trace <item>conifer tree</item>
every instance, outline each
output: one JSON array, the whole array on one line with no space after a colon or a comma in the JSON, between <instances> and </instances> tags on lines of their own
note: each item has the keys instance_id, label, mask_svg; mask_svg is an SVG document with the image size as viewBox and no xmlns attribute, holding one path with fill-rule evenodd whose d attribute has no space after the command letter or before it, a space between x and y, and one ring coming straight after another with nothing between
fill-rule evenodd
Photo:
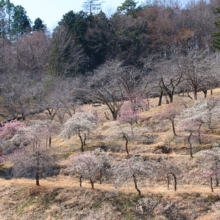
<instances>
[{"instance_id":1,"label":"conifer tree","mask_svg":"<svg viewBox=\"0 0 220 220\"><path fill-rule=\"evenodd\" d=\"M216 49L220 49L220 31L217 32L213 33L212 32L211 36L216 38L213 43L213 45ZM220 16L218 16L218 19L215 23L216 26L219 30L220 28ZM220 7L218 7L214 13L216 14L220 14Z\"/></svg>"}]
</instances>

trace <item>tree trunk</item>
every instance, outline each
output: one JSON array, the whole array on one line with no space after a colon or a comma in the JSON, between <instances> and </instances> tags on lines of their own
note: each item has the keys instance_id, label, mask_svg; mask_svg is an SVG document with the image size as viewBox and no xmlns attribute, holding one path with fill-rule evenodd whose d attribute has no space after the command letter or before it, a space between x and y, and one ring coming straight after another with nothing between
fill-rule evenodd
<instances>
[{"instance_id":1,"label":"tree trunk","mask_svg":"<svg viewBox=\"0 0 220 220\"><path fill-rule=\"evenodd\" d=\"M39 172L37 168L36 173L36 186L40 186L39 181Z\"/></svg>"},{"instance_id":2,"label":"tree trunk","mask_svg":"<svg viewBox=\"0 0 220 220\"><path fill-rule=\"evenodd\" d=\"M178 136L176 134L175 128L174 119L170 119L172 123L172 127L174 136Z\"/></svg>"},{"instance_id":3,"label":"tree trunk","mask_svg":"<svg viewBox=\"0 0 220 220\"><path fill-rule=\"evenodd\" d=\"M191 99L193 99L190 95L188 91L187 93L187 96Z\"/></svg>"},{"instance_id":4,"label":"tree trunk","mask_svg":"<svg viewBox=\"0 0 220 220\"><path fill-rule=\"evenodd\" d=\"M204 94L204 98L207 98L207 90L202 90Z\"/></svg>"},{"instance_id":5,"label":"tree trunk","mask_svg":"<svg viewBox=\"0 0 220 220\"><path fill-rule=\"evenodd\" d=\"M125 147L126 151L129 156L128 145L128 140L126 136L124 136L125 142L126 140Z\"/></svg>"},{"instance_id":6,"label":"tree trunk","mask_svg":"<svg viewBox=\"0 0 220 220\"><path fill-rule=\"evenodd\" d=\"M200 124L198 130L198 139L200 146L202 144L201 137L201 128L202 124Z\"/></svg>"},{"instance_id":7,"label":"tree trunk","mask_svg":"<svg viewBox=\"0 0 220 220\"><path fill-rule=\"evenodd\" d=\"M100 184L102 184L102 171L100 171Z\"/></svg>"},{"instance_id":8,"label":"tree trunk","mask_svg":"<svg viewBox=\"0 0 220 220\"><path fill-rule=\"evenodd\" d=\"M176 192L177 188L177 179L175 174L174 173L172 174L174 178L174 189Z\"/></svg>"},{"instance_id":9,"label":"tree trunk","mask_svg":"<svg viewBox=\"0 0 220 220\"><path fill-rule=\"evenodd\" d=\"M167 96L165 96L166 100L166 104L169 104L169 100L168 102Z\"/></svg>"},{"instance_id":10,"label":"tree trunk","mask_svg":"<svg viewBox=\"0 0 220 220\"><path fill-rule=\"evenodd\" d=\"M82 186L82 178L81 174L79 178L80 186L81 188Z\"/></svg>"},{"instance_id":11,"label":"tree trunk","mask_svg":"<svg viewBox=\"0 0 220 220\"><path fill-rule=\"evenodd\" d=\"M51 148L52 144L51 146L52 142L52 139L50 135L49 140L49 148Z\"/></svg>"},{"instance_id":12,"label":"tree trunk","mask_svg":"<svg viewBox=\"0 0 220 220\"><path fill-rule=\"evenodd\" d=\"M190 157L193 157L192 146L191 140L192 134L192 132L190 132L190 134L188 138L188 142L190 146Z\"/></svg>"},{"instance_id":13,"label":"tree trunk","mask_svg":"<svg viewBox=\"0 0 220 220\"><path fill-rule=\"evenodd\" d=\"M92 189L94 189L94 183L90 177L90 181Z\"/></svg>"},{"instance_id":14,"label":"tree trunk","mask_svg":"<svg viewBox=\"0 0 220 220\"><path fill-rule=\"evenodd\" d=\"M212 177L210 177L210 184L211 190L213 193L213 186Z\"/></svg>"},{"instance_id":15,"label":"tree trunk","mask_svg":"<svg viewBox=\"0 0 220 220\"><path fill-rule=\"evenodd\" d=\"M169 178L169 174L167 174L167 188L169 191L169 184L170 182Z\"/></svg>"},{"instance_id":16,"label":"tree trunk","mask_svg":"<svg viewBox=\"0 0 220 220\"><path fill-rule=\"evenodd\" d=\"M213 95L213 90L211 88L210 93L211 91L211 95Z\"/></svg>"},{"instance_id":17,"label":"tree trunk","mask_svg":"<svg viewBox=\"0 0 220 220\"><path fill-rule=\"evenodd\" d=\"M162 102L163 95L163 91L162 90L159 97L159 101L158 106L161 106Z\"/></svg>"},{"instance_id":18,"label":"tree trunk","mask_svg":"<svg viewBox=\"0 0 220 220\"><path fill-rule=\"evenodd\" d=\"M113 119L115 122L117 119L117 113L113 111L111 111Z\"/></svg>"},{"instance_id":19,"label":"tree trunk","mask_svg":"<svg viewBox=\"0 0 220 220\"><path fill-rule=\"evenodd\" d=\"M39 151L37 154L37 161L36 174L36 186L40 186L39 181Z\"/></svg>"},{"instance_id":20,"label":"tree trunk","mask_svg":"<svg viewBox=\"0 0 220 220\"><path fill-rule=\"evenodd\" d=\"M87 136L86 138L86 133L84 136L83 144L85 147Z\"/></svg>"},{"instance_id":21,"label":"tree trunk","mask_svg":"<svg viewBox=\"0 0 220 220\"><path fill-rule=\"evenodd\" d=\"M81 152L84 152L84 148L82 136L79 134L77 135L79 136L81 143Z\"/></svg>"},{"instance_id":22,"label":"tree trunk","mask_svg":"<svg viewBox=\"0 0 220 220\"><path fill-rule=\"evenodd\" d=\"M170 99L170 103L173 103L173 93L168 93L169 99ZM168 102L167 104L169 104Z\"/></svg>"},{"instance_id":23,"label":"tree trunk","mask_svg":"<svg viewBox=\"0 0 220 220\"><path fill-rule=\"evenodd\" d=\"M105 111L104 113L107 120L111 120L110 119Z\"/></svg>"},{"instance_id":24,"label":"tree trunk","mask_svg":"<svg viewBox=\"0 0 220 220\"><path fill-rule=\"evenodd\" d=\"M197 100L197 87L195 87L194 90L194 99Z\"/></svg>"},{"instance_id":25,"label":"tree trunk","mask_svg":"<svg viewBox=\"0 0 220 220\"><path fill-rule=\"evenodd\" d=\"M216 178L216 186L219 186L219 183L217 173L215 174Z\"/></svg>"},{"instance_id":26,"label":"tree trunk","mask_svg":"<svg viewBox=\"0 0 220 220\"><path fill-rule=\"evenodd\" d=\"M137 181L135 175L133 173L133 178L135 186L135 188L137 191L139 195L141 195L141 191L138 189L137 185Z\"/></svg>"}]
</instances>

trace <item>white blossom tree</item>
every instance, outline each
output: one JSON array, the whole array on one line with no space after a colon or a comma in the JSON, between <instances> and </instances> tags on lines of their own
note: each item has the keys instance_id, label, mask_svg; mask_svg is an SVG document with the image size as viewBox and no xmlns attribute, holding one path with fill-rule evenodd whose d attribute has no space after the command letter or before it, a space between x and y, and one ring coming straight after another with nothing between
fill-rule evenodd
<instances>
[{"instance_id":1,"label":"white blossom tree","mask_svg":"<svg viewBox=\"0 0 220 220\"><path fill-rule=\"evenodd\" d=\"M160 163L157 164L157 170L156 174L159 179L162 177L166 176L167 182L167 189L169 189L171 178L172 176L173 178L173 182L175 192L177 189L177 175L180 175L183 171L184 170L182 161L181 160L177 161L173 159L168 158L166 159L162 156Z\"/></svg>"},{"instance_id":2,"label":"white blossom tree","mask_svg":"<svg viewBox=\"0 0 220 220\"><path fill-rule=\"evenodd\" d=\"M28 126L22 127L18 130L11 140L12 143L19 143L21 146L32 145L32 148L28 147L24 147L21 151L16 152L8 158L14 163L13 170L15 177L32 177L32 175L35 175L36 185L39 186L39 181L40 177L43 177L43 173L47 174L52 172L54 167L56 163L56 157L51 154L51 150L42 147L43 142L48 135L50 135L50 130L47 123L43 121L39 120L34 120L29 122Z\"/></svg>"},{"instance_id":3,"label":"white blossom tree","mask_svg":"<svg viewBox=\"0 0 220 220\"><path fill-rule=\"evenodd\" d=\"M104 175L105 175L111 170L112 158L109 154L101 151L101 152L97 150L92 152L87 152L83 154L81 154L75 155L70 158L69 167L68 169L70 173L72 171L75 173L79 175L80 183L80 188L82 185L82 178L90 180L91 188L94 189L94 184L97 179L99 179L101 185L101 181Z\"/></svg>"},{"instance_id":4,"label":"white blossom tree","mask_svg":"<svg viewBox=\"0 0 220 220\"><path fill-rule=\"evenodd\" d=\"M141 191L138 187L138 182L143 181L145 178L153 173L153 164L149 162L144 161L142 157L136 157L134 156L128 159L124 159L118 162L115 167L116 179L115 184L117 188L126 182L131 179L133 179L134 185L139 195L141 195Z\"/></svg>"},{"instance_id":5,"label":"white blossom tree","mask_svg":"<svg viewBox=\"0 0 220 220\"><path fill-rule=\"evenodd\" d=\"M188 142L190 147L190 157L193 157L193 150L192 141L191 139L193 135L193 133L197 131L200 124L197 122L187 118L187 119L182 120L178 125L178 130L181 131L185 131L189 133L189 135L187 139Z\"/></svg>"},{"instance_id":6,"label":"white blossom tree","mask_svg":"<svg viewBox=\"0 0 220 220\"><path fill-rule=\"evenodd\" d=\"M197 101L194 103L188 108L181 112L180 118L188 119L189 120L196 125L197 125L198 139L200 145L202 143L201 138L201 127L205 125L208 129L210 132L211 127L213 124L213 118L218 119L218 113L220 105L220 100L217 98L211 98L201 101Z\"/></svg>"},{"instance_id":7,"label":"white blossom tree","mask_svg":"<svg viewBox=\"0 0 220 220\"><path fill-rule=\"evenodd\" d=\"M63 129L61 133L61 137L62 136L69 138L73 135L77 135L80 139L81 145L81 151L84 152L84 148L86 139L87 137L90 133L92 131L95 129L98 122L98 117L91 111L86 111L82 112L79 112L77 113L64 124Z\"/></svg>"},{"instance_id":8,"label":"white blossom tree","mask_svg":"<svg viewBox=\"0 0 220 220\"><path fill-rule=\"evenodd\" d=\"M39 182L40 178L46 177L49 175L53 175L56 165L57 160L55 156L51 154L51 150L39 147L35 148L36 149L24 148L23 150L17 151L8 157L8 160L12 162L14 164L13 167L13 173L15 177L25 177L30 178L35 177L36 183L37 186L41 186Z\"/></svg>"},{"instance_id":9,"label":"white blossom tree","mask_svg":"<svg viewBox=\"0 0 220 220\"><path fill-rule=\"evenodd\" d=\"M219 184L220 166L220 148L218 144L213 144L213 149L211 150L204 150L197 153L196 156L199 159L200 163L201 176L210 178L210 184L211 190L213 193L213 178L215 178L216 182L216 186L220 185Z\"/></svg>"}]
</instances>

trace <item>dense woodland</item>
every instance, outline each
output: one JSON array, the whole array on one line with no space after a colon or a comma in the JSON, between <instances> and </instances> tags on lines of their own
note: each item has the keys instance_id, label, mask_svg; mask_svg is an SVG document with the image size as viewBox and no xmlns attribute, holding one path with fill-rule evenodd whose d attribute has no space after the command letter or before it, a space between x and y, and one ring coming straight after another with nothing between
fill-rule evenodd
<instances>
[{"instance_id":1,"label":"dense woodland","mask_svg":"<svg viewBox=\"0 0 220 220\"><path fill-rule=\"evenodd\" d=\"M84 3L84 10L79 12L69 11L62 18L52 33L47 30L47 26L39 17L32 23L23 7L14 5L8 0L0 0L0 178L0 190L2 197L0 204L0 218L5 219L153 219L161 220L170 219L220 219L220 178L220 91L220 62L219 58L220 40L220 0L200 1L188 1L183 4L173 1L155 1L139 4L132 0L127 0L111 15L106 15L102 10L102 3L97 0L91 0ZM9 196L12 202L6 201Z\"/></svg>"}]
</instances>

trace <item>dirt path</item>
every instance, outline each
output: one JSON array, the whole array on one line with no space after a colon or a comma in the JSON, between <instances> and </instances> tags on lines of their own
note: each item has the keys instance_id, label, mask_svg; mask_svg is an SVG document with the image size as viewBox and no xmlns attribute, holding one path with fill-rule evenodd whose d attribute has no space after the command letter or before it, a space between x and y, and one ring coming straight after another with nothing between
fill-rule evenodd
<instances>
[{"instance_id":1,"label":"dirt path","mask_svg":"<svg viewBox=\"0 0 220 220\"><path fill-rule=\"evenodd\" d=\"M166 195L166 194L173 195L173 196L182 194L186 193L190 194L193 193L197 193L206 195L211 193L210 187L208 186L195 186L197 187L190 185L181 185L177 186L177 191L175 192L171 185L169 191L165 186L161 186L157 185L159 186L153 186L139 187L142 192L143 196L149 193L158 194L160 193ZM52 178L44 179L40 180L40 185L44 187L53 188L70 188L75 187L79 188L79 182L75 179L68 177L58 177L56 178ZM35 187L35 180L21 178L23 179L12 179L10 180L0 179L0 185L9 186L19 186L24 187L22 186L31 187ZM124 184L124 186L119 188L119 192L126 193L137 193L132 182L127 183L129 184ZM95 189L103 191L115 191L115 187L111 184L103 184L95 183ZM88 181L83 181L82 183L82 187L84 188L91 189L91 187ZM220 187L215 187L214 189L214 193L220 193Z\"/></svg>"}]
</instances>

